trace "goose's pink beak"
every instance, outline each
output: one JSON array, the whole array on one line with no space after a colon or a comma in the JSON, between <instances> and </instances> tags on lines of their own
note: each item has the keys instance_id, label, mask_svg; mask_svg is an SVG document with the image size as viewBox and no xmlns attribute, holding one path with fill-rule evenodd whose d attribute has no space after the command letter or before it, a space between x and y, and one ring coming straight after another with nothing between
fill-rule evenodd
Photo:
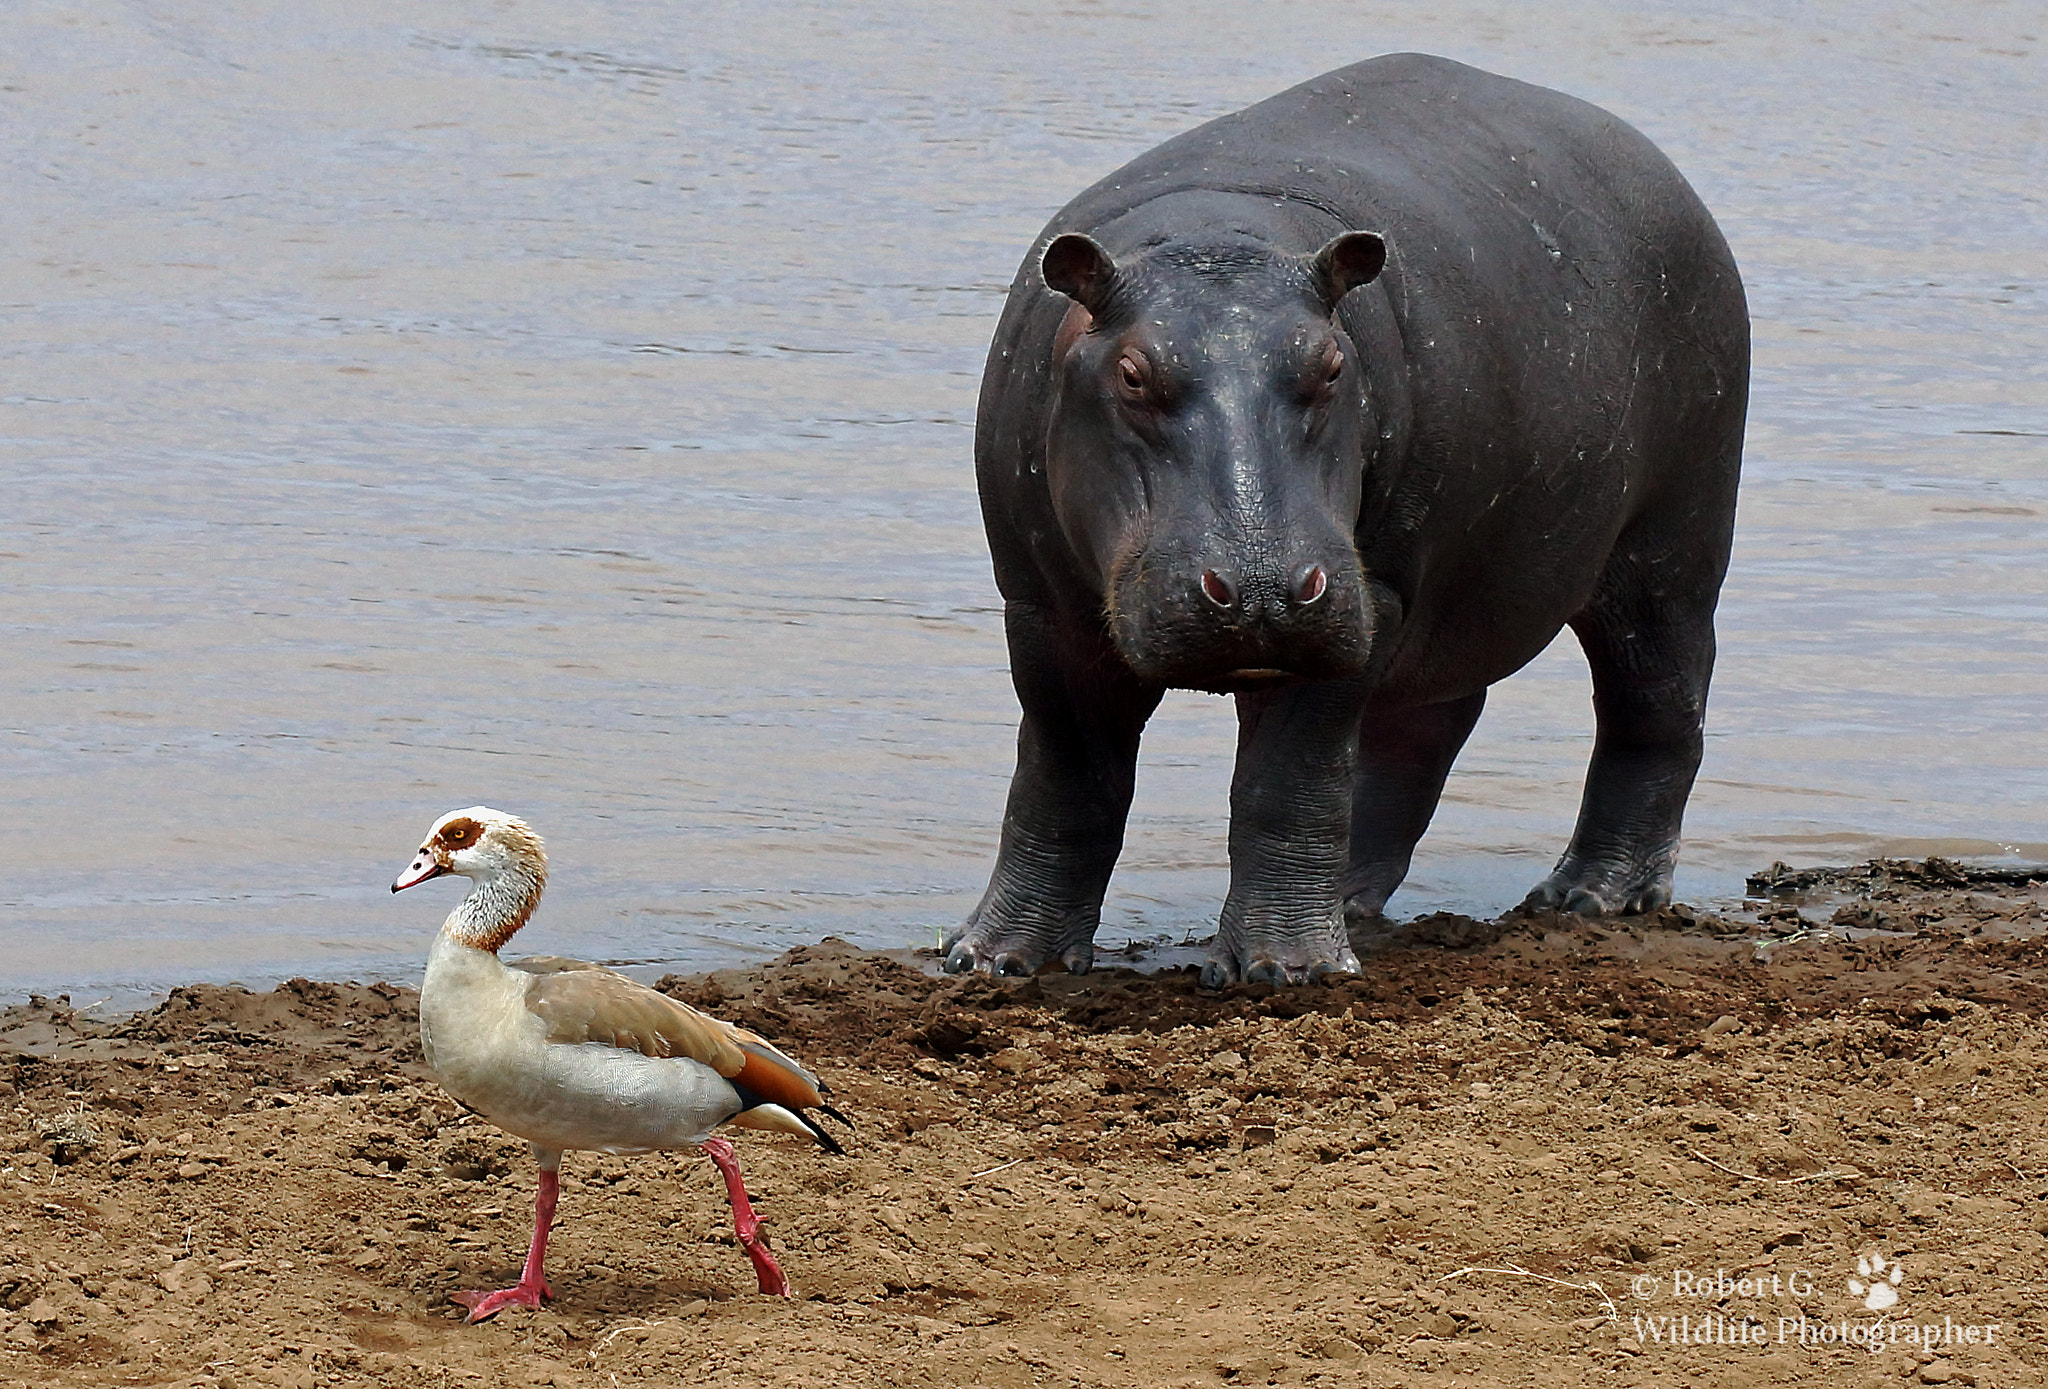
<instances>
[{"instance_id":1,"label":"goose's pink beak","mask_svg":"<svg viewBox=\"0 0 2048 1389\"><path fill-rule=\"evenodd\" d=\"M395 893L435 877L448 874L451 870L439 863L427 848L422 847L411 864L392 882L391 891Z\"/></svg>"}]
</instances>

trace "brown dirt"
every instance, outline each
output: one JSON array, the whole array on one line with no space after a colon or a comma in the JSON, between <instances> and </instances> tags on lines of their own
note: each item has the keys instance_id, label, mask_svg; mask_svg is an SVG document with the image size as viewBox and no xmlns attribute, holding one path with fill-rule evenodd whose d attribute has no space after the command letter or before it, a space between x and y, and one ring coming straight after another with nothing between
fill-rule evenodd
<instances>
[{"instance_id":1,"label":"brown dirt","mask_svg":"<svg viewBox=\"0 0 2048 1389\"><path fill-rule=\"evenodd\" d=\"M1 1012L0 1385L526 1384L1173 1385L2048 1383L2047 953L2043 888L1925 889L1886 880L1834 911L1839 925L1899 932L1844 942L1783 903L1750 928L1681 911L1626 925L1435 917L1380 939L1365 976L1322 987L1202 994L1186 972L943 982L897 960L825 942L758 969L663 981L676 994L768 1033L817 1065L857 1123L846 1160L752 1133L740 1148L798 1301L755 1295L711 1168L697 1156L569 1157L551 1268L558 1302L465 1327L447 1292L514 1279L529 1226L534 1171L523 1147L460 1111L420 1069L411 991L295 981L267 994L197 986L132 1019L98 1023L47 999ZM1898 1305L1881 1315L1847 1289L1872 1251L1901 1269ZM1989 1344L1921 1347L1921 1326L1995 1328ZM1879 1325L1883 1350L1798 1340L1801 1315L1811 1335ZM1671 1345L1660 1317L1750 1343Z\"/></svg>"}]
</instances>

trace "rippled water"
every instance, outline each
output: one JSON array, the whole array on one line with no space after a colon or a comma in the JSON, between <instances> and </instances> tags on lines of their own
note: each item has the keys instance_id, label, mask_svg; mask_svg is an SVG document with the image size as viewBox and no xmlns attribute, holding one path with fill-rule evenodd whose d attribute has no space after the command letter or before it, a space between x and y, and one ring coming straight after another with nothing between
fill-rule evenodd
<instances>
[{"instance_id":1,"label":"rippled water","mask_svg":"<svg viewBox=\"0 0 2048 1389\"><path fill-rule=\"evenodd\" d=\"M1350 59L1409 47L1439 52L1598 100L1657 138L1716 210L1748 278L1759 343L1747 475L1705 766L1690 816L1681 894L1712 901L1769 860L1843 861L1881 852L2048 855L2048 23L2033 4L1684 6L1298 3L805 5L77 3L9 5L0 50L0 568L1 986L124 1000L180 980L412 974L454 887L385 892L433 815L478 800L526 814L551 839L557 872L533 948L704 967L835 932L871 945L928 942L979 895L1007 786L1015 715L968 461L976 383L1004 288L1035 229L1076 190L1165 136ZM1583 669L1568 639L1496 693L1395 910L1501 910L1546 869L1569 831L1591 728ZM1230 706L1177 694L1156 721L1103 938L1206 931L1222 895Z\"/></svg>"}]
</instances>

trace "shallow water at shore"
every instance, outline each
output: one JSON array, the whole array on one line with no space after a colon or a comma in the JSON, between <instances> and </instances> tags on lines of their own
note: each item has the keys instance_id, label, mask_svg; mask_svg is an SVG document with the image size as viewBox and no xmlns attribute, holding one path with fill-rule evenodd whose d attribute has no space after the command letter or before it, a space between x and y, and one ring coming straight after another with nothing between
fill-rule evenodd
<instances>
[{"instance_id":1,"label":"shallow water at shore","mask_svg":"<svg viewBox=\"0 0 2048 1389\"><path fill-rule=\"evenodd\" d=\"M2048 857L2048 540L2048 213L2037 180L2048 143L2047 33L2024 6L1932 18L1909 6L1572 7L1521 16L1482 6L1058 11L1049 6L724 9L370 4L339 12L97 3L17 9L0 80L13 146L0 180L9 310L0 319L0 462L6 478L0 907L9 948L0 988L131 996L186 979L411 975L452 889L384 892L433 815L478 800L526 814L552 842L556 873L532 948L702 968L835 933L871 946L925 943L969 909L985 878L1010 767L1015 717L968 460L979 363L1016 260L1043 219L1076 190L1162 137L1353 57L1411 47L1444 53L1600 101L1655 137L1715 208L1747 276L1759 345L1741 529L1724 604L1708 758L1690 813L1681 895L1723 901L1761 864L1905 854ZM1569 830L1591 732L1583 668L1567 639L1495 694L1395 910L1500 911L1547 869ZM1175 695L1155 723L1104 937L1205 934L1221 896L1231 714L1223 700Z\"/></svg>"}]
</instances>

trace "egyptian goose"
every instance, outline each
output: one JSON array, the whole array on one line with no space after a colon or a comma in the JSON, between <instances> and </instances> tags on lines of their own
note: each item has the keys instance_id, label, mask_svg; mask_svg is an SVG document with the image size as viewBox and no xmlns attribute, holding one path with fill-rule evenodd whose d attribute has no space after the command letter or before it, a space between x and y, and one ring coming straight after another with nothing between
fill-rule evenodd
<instances>
[{"instance_id":1,"label":"egyptian goose","mask_svg":"<svg viewBox=\"0 0 2048 1389\"><path fill-rule=\"evenodd\" d=\"M444 922L429 955L419 1001L424 1057L450 1095L532 1144L540 1168L535 1229L520 1281L511 1289L452 1293L474 1323L512 1306L534 1308L554 1294L544 1278L543 1260L558 1196L560 1156L567 1149L628 1153L701 1147L724 1176L738 1239L757 1272L760 1292L788 1296L790 1287L761 1234L730 1143L711 1134L722 1123L798 1134L837 1154L842 1147L804 1111L813 1109L847 1122L824 1102L826 1087L800 1065L751 1032L714 1019L633 980L595 965L548 956L507 963L496 953L531 916L545 887L546 857L540 836L517 817L479 806L447 813L434 823L411 865L391 884L393 893L448 873L466 876L474 884Z\"/></svg>"}]
</instances>

